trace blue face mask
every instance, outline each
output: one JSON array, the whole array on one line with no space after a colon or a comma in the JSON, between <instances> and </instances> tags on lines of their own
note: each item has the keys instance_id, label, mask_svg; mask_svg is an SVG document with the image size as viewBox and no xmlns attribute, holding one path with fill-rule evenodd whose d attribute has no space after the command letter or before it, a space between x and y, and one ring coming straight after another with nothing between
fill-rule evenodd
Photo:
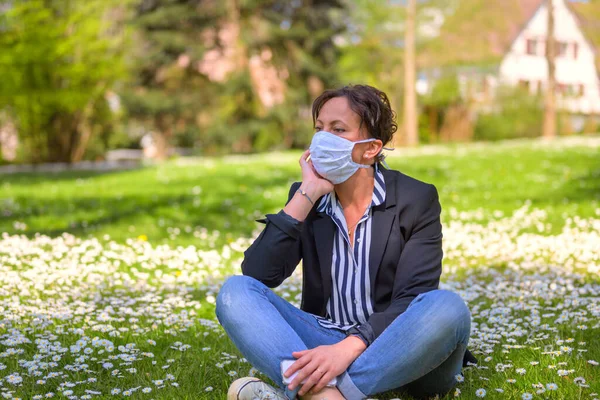
<instances>
[{"instance_id":1,"label":"blue face mask","mask_svg":"<svg viewBox=\"0 0 600 400\"><path fill-rule=\"evenodd\" d=\"M326 131L318 131L313 138L310 147L310 156L317 173L335 185L342 183L349 179L359 168L368 168L372 166L357 163L352 160L352 152L355 144L376 141L374 138L353 142Z\"/></svg>"}]
</instances>

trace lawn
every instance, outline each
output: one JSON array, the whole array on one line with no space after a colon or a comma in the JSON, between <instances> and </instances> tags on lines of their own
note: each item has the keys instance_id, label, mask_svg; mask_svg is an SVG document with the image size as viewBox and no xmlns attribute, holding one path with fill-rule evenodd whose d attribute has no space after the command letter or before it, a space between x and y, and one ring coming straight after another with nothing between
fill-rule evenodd
<instances>
[{"instance_id":1,"label":"lawn","mask_svg":"<svg viewBox=\"0 0 600 400\"><path fill-rule=\"evenodd\" d=\"M0 177L0 318L0 394L5 398L59 398L223 399L229 383L237 377L256 373L234 348L214 318L214 301L223 278L238 272L244 250L260 231L255 219L282 208L291 183L299 178L298 152L246 156L174 160L162 165L111 173L46 173L7 175ZM600 137L562 139L554 143L519 141L488 144L429 146L416 149L399 149L387 158L391 167L437 186L443 210L445 260L441 287L457 291L469 304L473 317L470 347L481 363L464 369L464 379L448 397L474 399L485 391L485 398L575 399L600 397ZM294 303L300 303L301 268L276 291ZM408 398L401 394L383 394L377 399Z\"/></svg>"}]
</instances>

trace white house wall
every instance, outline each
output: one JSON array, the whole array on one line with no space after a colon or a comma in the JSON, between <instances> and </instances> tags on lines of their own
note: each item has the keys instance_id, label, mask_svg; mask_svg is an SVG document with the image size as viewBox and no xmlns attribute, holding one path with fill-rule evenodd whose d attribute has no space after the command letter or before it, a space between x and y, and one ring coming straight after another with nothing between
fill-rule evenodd
<instances>
[{"instance_id":1,"label":"white house wall","mask_svg":"<svg viewBox=\"0 0 600 400\"><path fill-rule=\"evenodd\" d=\"M559 56L557 48L556 67L556 82L572 94L557 96L559 107L567 109L572 112L588 114L593 113L600 113L600 82L595 65L595 58L594 49L585 38L577 23L576 18L566 5L563 0L553 0L555 9L555 37L557 42L567 43L566 55ZM547 8L544 2L514 42L502 61L500 67L500 82L514 85L527 84L531 92L544 88L548 79L548 70L545 55L545 43L547 32ZM536 40L535 55L528 54L528 39ZM574 57L575 43L577 47L577 58ZM583 90L583 95L578 94Z\"/></svg>"}]
</instances>

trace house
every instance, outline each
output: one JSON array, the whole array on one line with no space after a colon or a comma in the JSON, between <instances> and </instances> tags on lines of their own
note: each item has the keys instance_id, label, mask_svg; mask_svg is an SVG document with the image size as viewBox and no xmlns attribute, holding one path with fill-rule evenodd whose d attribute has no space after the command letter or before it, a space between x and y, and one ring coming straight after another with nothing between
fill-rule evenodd
<instances>
[{"instance_id":1,"label":"house","mask_svg":"<svg viewBox=\"0 0 600 400\"><path fill-rule=\"evenodd\" d=\"M531 94L543 93L548 79L548 70L545 54L547 31L547 1L553 1L555 17L555 39L557 43L556 72L557 107L573 114L586 115L600 115L600 78L598 73L600 64L600 10L597 4L589 4L567 0L490 0L485 7L477 9L478 0L467 0L462 3L472 3L469 12L459 8L455 14L447 18L438 38L425 48L419 63L423 70L418 87L422 94L431 90L432 82L441 74L440 70L452 69L456 74L463 90L471 99L484 103L492 97L500 85L519 85L528 89ZM442 64L443 68L431 68Z\"/></svg>"},{"instance_id":2,"label":"house","mask_svg":"<svg viewBox=\"0 0 600 400\"><path fill-rule=\"evenodd\" d=\"M555 73L557 94L557 105L561 108L577 114L600 114L600 80L596 64L597 49L586 36L581 26L580 17L575 11L571 3L564 0L552 0L554 4L555 22L556 57L555 61L556 69ZM546 47L548 10L544 0L515 39L502 60L499 69L500 81L514 85L518 84L528 88L531 93L542 93L548 78L548 69L545 55Z\"/></svg>"}]
</instances>

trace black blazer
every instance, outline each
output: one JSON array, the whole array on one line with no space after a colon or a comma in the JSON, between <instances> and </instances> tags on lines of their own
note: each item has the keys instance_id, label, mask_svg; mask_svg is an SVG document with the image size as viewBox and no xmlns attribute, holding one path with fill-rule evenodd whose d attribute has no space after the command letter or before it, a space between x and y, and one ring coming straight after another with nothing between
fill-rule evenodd
<instances>
[{"instance_id":1,"label":"black blazer","mask_svg":"<svg viewBox=\"0 0 600 400\"><path fill-rule=\"evenodd\" d=\"M369 266L369 271L374 312L365 323L358 326L358 332L370 345L397 316L404 312L418 294L437 289L442 269L442 229L440 219L441 209L436 188L394 170L388 170L380 166L386 184L386 198L384 203L372 209L372 230ZM331 267L335 225L331 218L324 213L316 212L319 199L302 224L281 211L277 214L268 214L263 221L267 225L260 235L246 251L242 266L243 274L253 277L270 287L277 287L292 273L301 260L303 261L302 310L320 316L326 316L326 305L331 293L332 282ZM478 362L467 349L462 365ZM297 182L292 185L288 197L288 203L301 184Z\"/></svg>"}]
</instances>

